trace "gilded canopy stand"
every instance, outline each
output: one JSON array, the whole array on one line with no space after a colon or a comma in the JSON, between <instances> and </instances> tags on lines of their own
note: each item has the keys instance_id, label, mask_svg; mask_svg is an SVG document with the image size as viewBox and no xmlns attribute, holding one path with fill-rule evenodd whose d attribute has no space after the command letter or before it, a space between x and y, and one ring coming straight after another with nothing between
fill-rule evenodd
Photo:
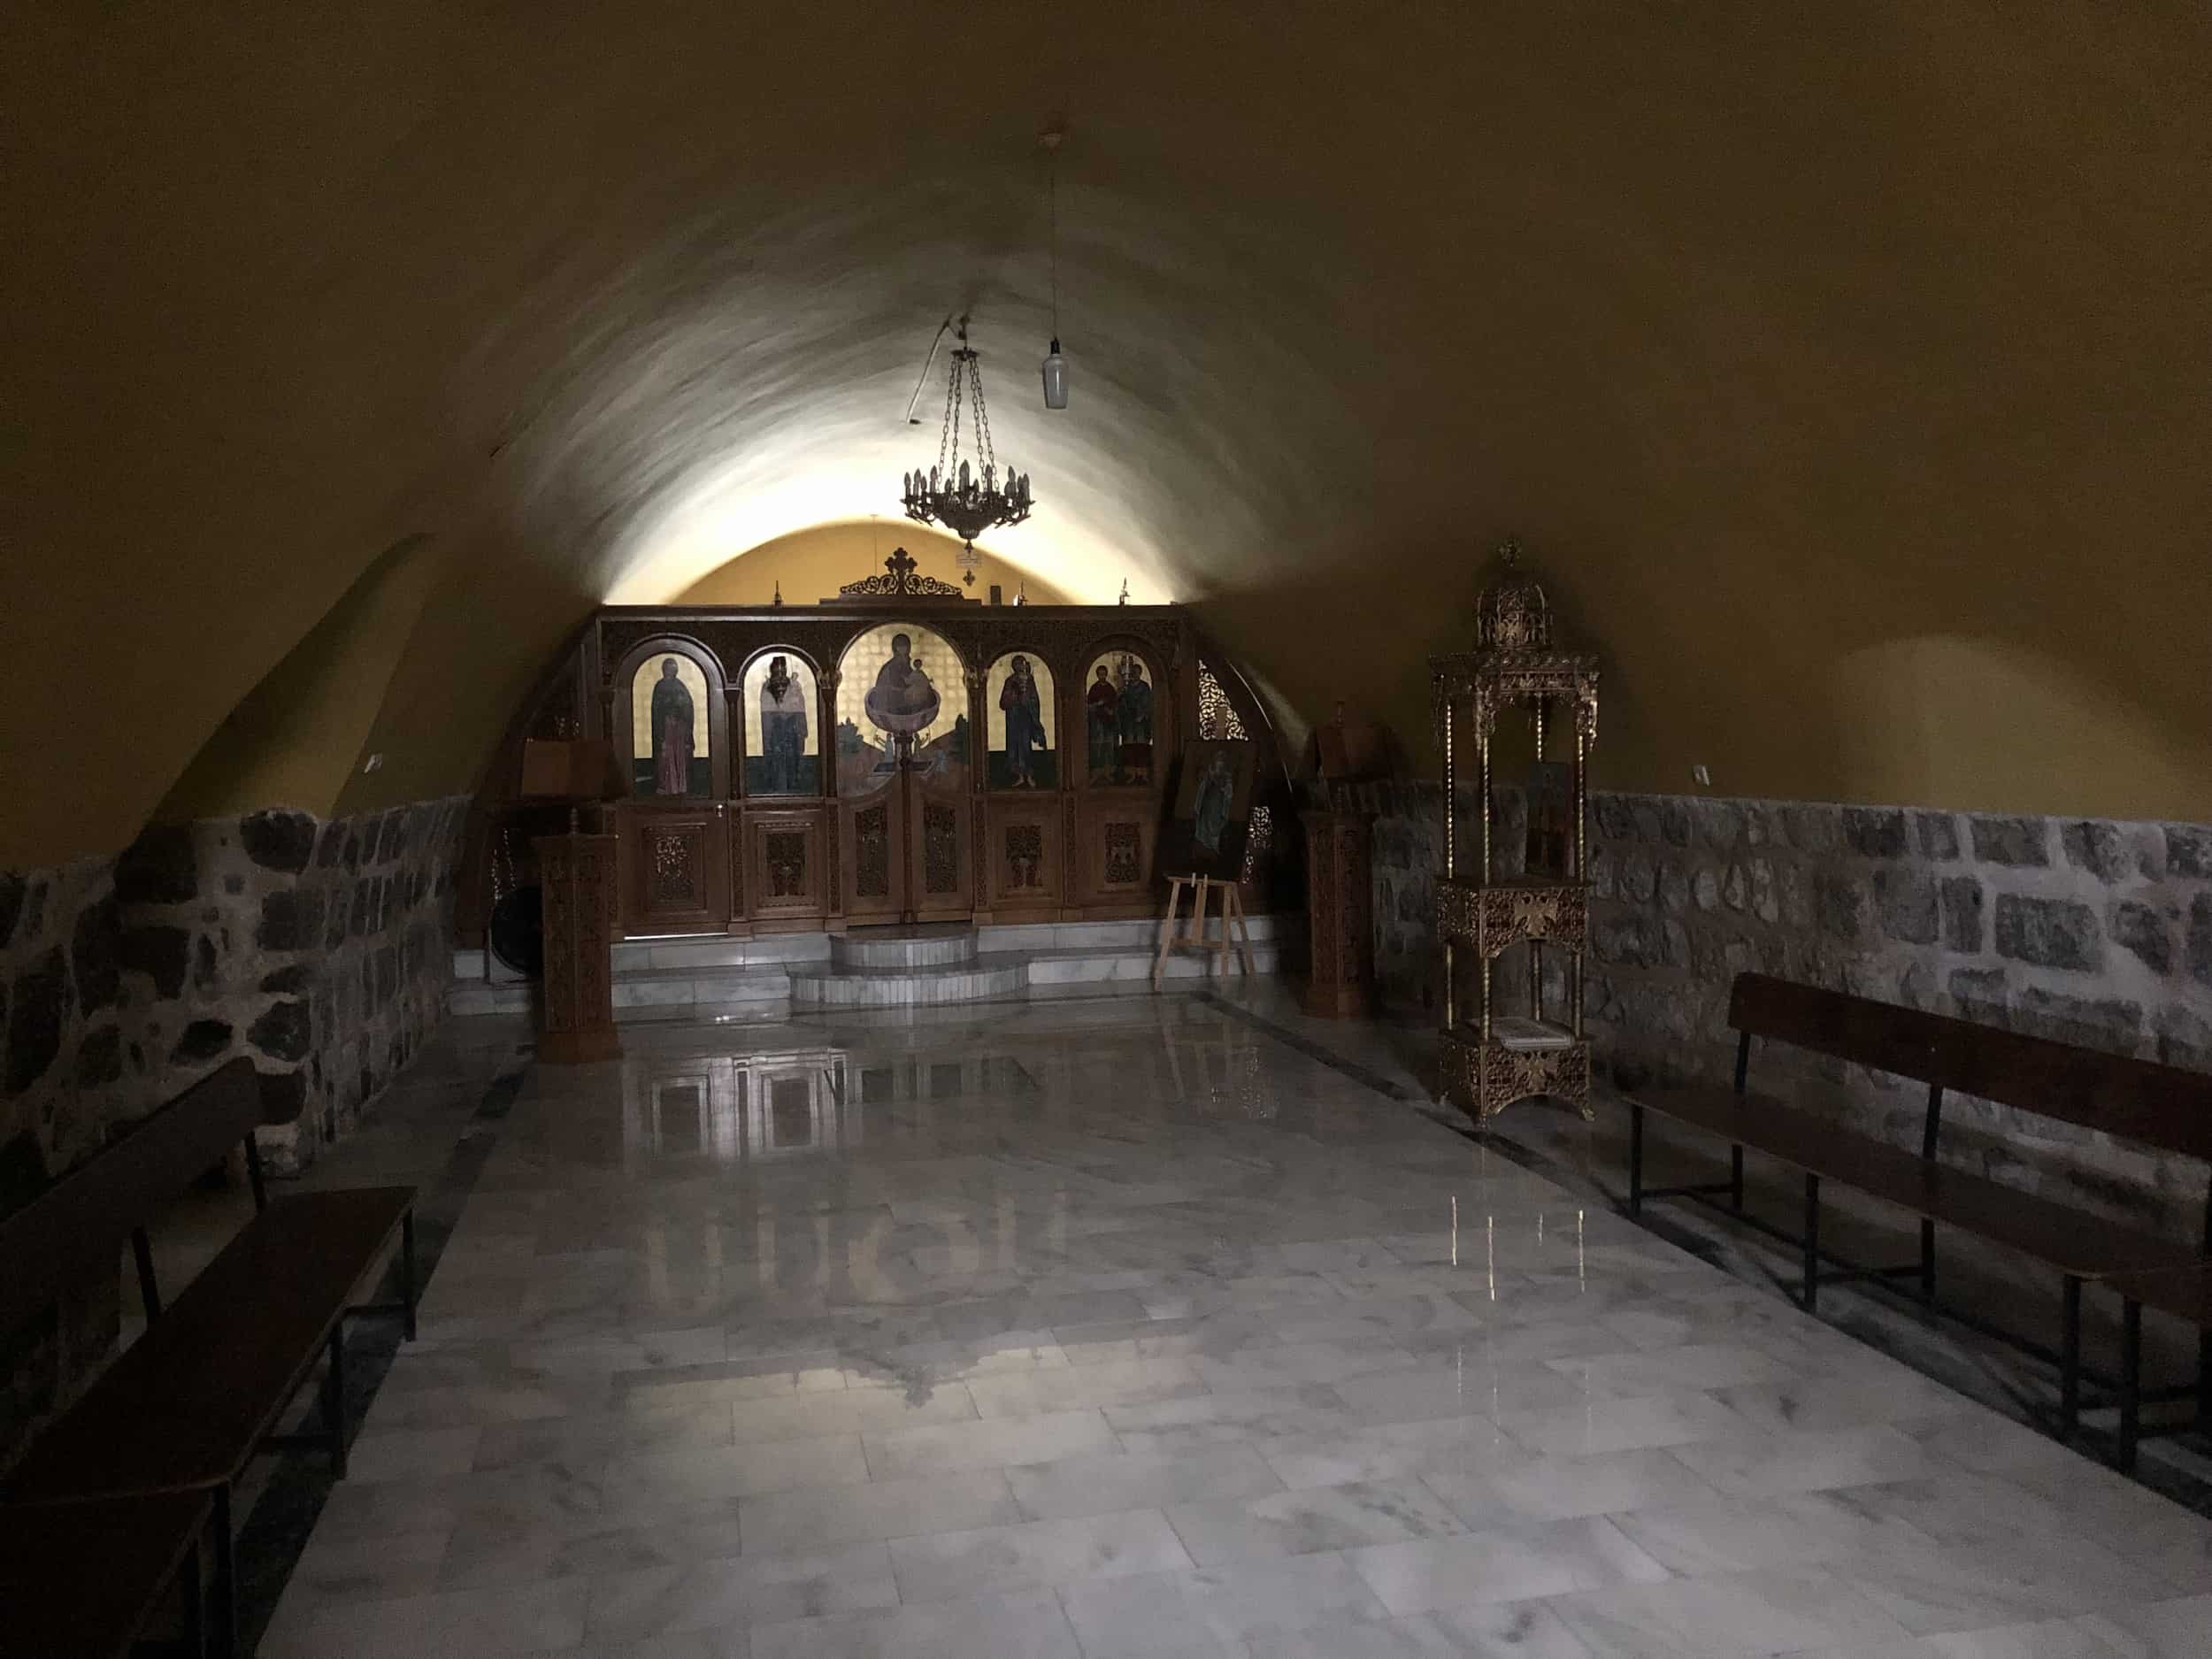
<instances>
[{"instance_id":1,"label":"gilded canopy stand","mask_svg":"<svg viewBox=\"0 0 2212 1659\"><path fill-rule=\"evenodd\" d=\"M1518 548L1509 541L1500 549L1503 570L1479 599L1477 649L1431 657L1432 708L1444 757L1447 861L1435 901L1444 974L1439 1091L1481 1122L1517 1100L1541 1094L1565 1099L1590 1116L1588 1045L1583 1018L1584 963L1587 933L1586 760L1596 736L1598 668L1595 655L1555 649L1547 596L1532 577L1518 567ZM1526 837L1518 858L1498 847L1494 750L1502 711L1521 709L1528 710L1534 757L1526 788ZM1474 743L1478 802L1471 859L1462 868L1457 749L1463 740ZM1525 1013L1502 1013L1494 1009L1498 957L1515 944L1526 947ZM1547 956L1563 957L1566 1007L1559 1018L1548 1016L1545 995ZM1473 952L1479 981L1473 1020L1466 1020L1457 978L1461 951ZM1548 755L1555 705L1571 718L1571 760L1564 764Z\"/></svg>"}]
</instances>

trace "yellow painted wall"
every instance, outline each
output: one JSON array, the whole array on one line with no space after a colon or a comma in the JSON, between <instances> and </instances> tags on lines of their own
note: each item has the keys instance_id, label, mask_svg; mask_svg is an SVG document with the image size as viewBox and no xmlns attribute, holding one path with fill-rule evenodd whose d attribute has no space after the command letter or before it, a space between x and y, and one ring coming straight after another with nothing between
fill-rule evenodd
<instances>
[{"instance_id":1,"label":"yellow painted wall","mask_svg":"<svg viewBox=\"0 0 2212 1659\"><path fill-rule=\"evenodd\" d=\"M1682 790L1700 762L1727 793L2212 820L2212 9L2191 5L1522 6L1392 6L1348 29L1340 6L1065 11L981 0L957 14L999 73L951 111L921 65L941 58L949 7L594 8L550 30L524 13L399 0L376 9L7 7L0 301L12 401L0 534L0 868L113 852L163 803L327 788L342 757L342 812L465 790L554 652L607 595L677 600L701 565L647 593L678 523L696 554L731 502L741 549L883 502L934 433L904 415L931 333L949 307L973 308L998 452L1034 473L1039 511L1002 546L1069 596L1188 599L1294 716L1361 701L1425 754L1423 655L1464 645L1490 546L1522 536L1576 635L1608 658L1601 783ZM419 532L441 551L418 615L377 607L368 669L250 757L222 724L292 657L393 546ZM1074 397L1048 415L1033 379L1051 319L1035 87L1069 89L1058 296ZM733 111L728 65L775 64ZM727 572L741 603L781 552ZM365 735L359 698L388 677Z\"/></svg>"},{"instance_id":2,"label":"yellow painted wall","mask_svg":"<svg viewBox=\"0 0 2212 1659\"><path fill-rule=\"evenodd\" d=\"M681 604L744 606L769 604L780 584L786 603L808 604L835 596L843 585L884 571L884 561L901 546L917 561L917 574L962 586L966 595L987 603L991 585L1001 585L1004 603L1012 603L1018 590L1025 588L1030 603L1079 603L1055 584L979 547L973 587L965 586L956 560L962 543L941 533L902 518L823 525L770 541L729 560L668 602ZM1010 541L1019 539L1023 530L1018 526L1005 533Z\"/></svg>"},{"instance_id":3,"label":"yellow painted wall","mask_svg":"<svg viewBox=\"0 0 2212 1659\"><path fill-rule=\"evenodd\" d=\"M237 815L273 805L294 807L331 817L351 777L367 762L363 744L390 688L393 671L442 570L441 549L432 538L418 536L402 541L376 561L334 607L222 721L153 814L160 821L180 821Z\"/></svg>"}]
</instances>

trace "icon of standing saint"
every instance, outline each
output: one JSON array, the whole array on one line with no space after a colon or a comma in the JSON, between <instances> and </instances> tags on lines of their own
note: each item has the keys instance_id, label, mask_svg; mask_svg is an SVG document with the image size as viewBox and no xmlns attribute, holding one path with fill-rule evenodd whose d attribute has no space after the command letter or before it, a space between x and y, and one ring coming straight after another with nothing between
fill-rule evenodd
<instances>
[{"instance_id":1,"label":"icon of standing saint","mask_svg":"<svg viewBox=\"0 0 2212 1659\"><path fill-rule=\"evenodd\" d=\"M661 676L653 687L650 702L651 738L656 795L681 796L690 793L690 775L695 747L695 703L690 693L680 680L679 663L673 656L662 661Z\"/></svg>"},{"instance_id":2,"label":"icon of standing saint","mask_svg":"<svg viewBox=\"0 0 2212 1659\"><path fill-rule=\"evenodd\" d=\"M763 793L794 794L810 787L801 778L809 730L808 692L790 672L785 656L773 656L758 698L765 769Z\"/></svg>"},{"instance_id":3,"label":"icon of standing saint","mask_svg":"<svg viewBox=\"0 0 2212 1659\"><path fill-rule=\"evenodd\" d=\"M1027 657L1017 655L1011 659L1008 679L1000 694L999 705L1005 717L1005 750L1012 787L1035 788L1034 754L1047 748L1041 694Z\"/></svg>"}]
</instances>

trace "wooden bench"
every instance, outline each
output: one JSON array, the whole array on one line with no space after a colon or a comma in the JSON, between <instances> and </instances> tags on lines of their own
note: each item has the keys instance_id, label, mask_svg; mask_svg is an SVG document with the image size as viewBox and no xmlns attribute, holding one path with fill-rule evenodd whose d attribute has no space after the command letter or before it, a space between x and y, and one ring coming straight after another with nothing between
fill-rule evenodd
<instances>
[{"instance_id":1,"label":"wooden bench","mask_svg":"<svg viewBox=\"0 0 2212 1659\"><path fill-rule=\"evenodd\" d=\"M1732 1088L1699 1087L1639 1091L1630 1102L1629 1214L1637 1215L1647 1200L1672 1196L1724 1202L1732 1213L1800 1247L1802 1304L1813 1310L1820 1284L1847 1279L1915 1280L1920 1298L1935 1306L1937 1227L1959 1228L2056 1271L2063 1284L2059 1351L1999 1333L2058 1365L2062 1436L2076 1431L2081 1402L2080 1308L2084 1284L2109 1284L2123 1291L2124 1347L2145 1304L2187 1317L2212 1256L2212 1182L2208 1182L2203 1242L2193 1248L1938 1162L1946 1094L1965 1094L2212 1164L2212 1076L1755 974L1742 974L1732 985L1729 1021L1740 1036ZM1853 1063L1927 1086L1919 1151L1905 1149L1748 1090L1754 1037ZM1921 1220L1918 1259L1893 1266L1844 1263L1819 1244L1821 1182L1832 1180L1915 1213ZM1732 1146L1727 1181L1654 1189L1643 1185L1645 1112L1649 1110L1723 1137ZM1793 1235L1743 1214L1743 1157L1747 1148L1775 1156L1804 1171L1803 1231ZM2123 1459L2132 1455L2137 1395L2123 1375ZM2212 1393L2212 1329L2200 1334L2198 1395ZM1958 1310L1942 1310L1970 1325L1981 1322Z\"/></svg>"},{"instance_id":2,"label":"wooden bench","mask_svg":"<svg viewBox=\"0 0 2212 1659\"><path fill-rule=\"evenodd\" d=\"M208 1636L202 1592L201 1541L208 1532L213 1504L211 1492L201 1490L0 1509L0 1654L62 1659L88 1655L110 1659L130 1655L159 1611L163 1592L173 1581L182 1590L184 1651L195 1655L205 1653Z\"/></svg>"},{"instance_id":3,"label":"wooden bench","mask_svg":"<svg viewBox=\"0 0 2212 1659\"><path fill-rule=\"evenodd\" d=\"M0 1333L18 1330L53 1304L59 1289L113 1275L124 1239L132 1240L148 1329L39 1437L0 1483L0 1501L30 1557L12 1568L47 1590L42 1614L59 1628L102 1629L94 1609L63 1605L86 1593L149 1607L206 1525L213 1542L212 1647L220 1655L234 1649L236 1608L232 1490L257 1452L305 1441L327 1449L336 1475L345 1474L344 1321L351 1314L397 1314L409 1338L415 1333L414 1188L401 1187L326 1191L268 1199L252 1133L264 1120L255 1068L242 1057L217 1071L0 1224ZM242 1140L256 1210L253 1218L165 1310L144 1228L145 1217ZM128 1582L74 1571L58 1542L66 1529L42 1530L41 1519L81 1518L89 1502L111 1506L143 1533ZM276 1425L319 1362L326 1362L319 1436L277 1436ZM352 1303L353 1288L394 1245L398 1240L399 1300L385 1303ZM167 1502L133 1513L134 1501L196 1494L208 1500L201 1511ZM162 1548L163 1526L186 1529L174 1551ZM185 1603L196 1604L199 1572L196 1558ZM93 1644L56 1652L110 1652Z\"/></svg>"}]
</instances>

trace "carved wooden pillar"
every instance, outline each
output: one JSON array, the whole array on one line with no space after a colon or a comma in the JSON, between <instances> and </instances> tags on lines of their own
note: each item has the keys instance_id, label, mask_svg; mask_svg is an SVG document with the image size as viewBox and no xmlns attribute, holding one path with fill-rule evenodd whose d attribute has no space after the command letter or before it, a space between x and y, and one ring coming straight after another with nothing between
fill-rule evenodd
<instances>
[{"instance_id":1,"label":"carved wooden pillar","mask_svg":"<svg viewBox=\"0 0 2212 1659\"><path fill-rule=\"evenodd\" d=\"M575 1064L617 1059L622 1056L612 1013L611 952L616 913L617 836L571 833L535 839L542 889L543 962L538 1059L549 1064Z\"/></svg>"},{"instance_id":2,"label":"carved wooden pillar","mask_svg":"<svg viewBox=\"0 0 2212 1659\"><path fill-rule=\"evenodd\" d=\"M1348 810L1311 809L1302 814L1308 835L1309 913L1310 933L1310 979L1302 1006L1310 1016L1335 1018L1363 1017L1371 1007L1373 965L1369 815Z\"/></svg>"}]
</instances>

